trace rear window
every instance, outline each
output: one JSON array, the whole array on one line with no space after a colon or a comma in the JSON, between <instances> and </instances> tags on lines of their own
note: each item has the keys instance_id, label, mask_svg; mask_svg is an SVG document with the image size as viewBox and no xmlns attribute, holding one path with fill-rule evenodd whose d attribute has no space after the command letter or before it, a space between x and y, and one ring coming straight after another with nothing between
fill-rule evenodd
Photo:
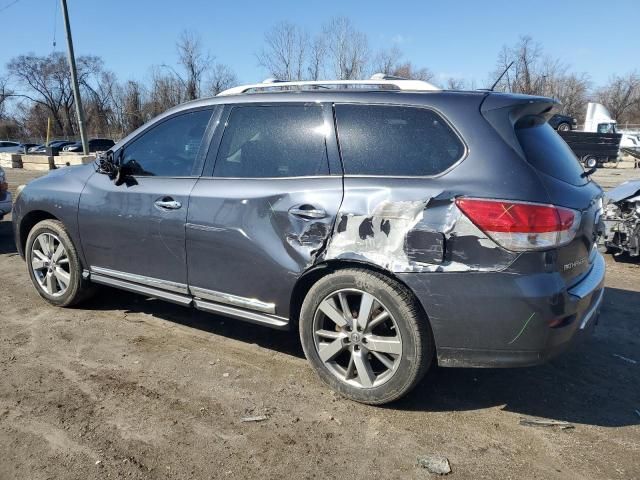
<instances>
[{"instance_id":1,"label":"rear window","mask_svg":"<svg viewBox=\"0 0 640 480\"><path fill-rule=\"evenodd\" d=\"M562 181L575 185L584 185L589 181L581 176L584 171L576 156L564 140L547 123L532 122L526 122L527 124L516 128L516 135L529 163L538 170ZM528 126L533 123L533 126Z\"/></svg>"},{"instance_id":2,"label":"rear window","mask_svg":"<svg viewBox=\"0 0 640 480\"><path fill-rule=\"evenodd\" d=\"M444 120L435 112L426 108L380 105L336 105L336 118L340 148L346 174L359 175L404 176L429 176L442 173L464 156L464 146L461 141Z\"/></svg>"}]
</instances>

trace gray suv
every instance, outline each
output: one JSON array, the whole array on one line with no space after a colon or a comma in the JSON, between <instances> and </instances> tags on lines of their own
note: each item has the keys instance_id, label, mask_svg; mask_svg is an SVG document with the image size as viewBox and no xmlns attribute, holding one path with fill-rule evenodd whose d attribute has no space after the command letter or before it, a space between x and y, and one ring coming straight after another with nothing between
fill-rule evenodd
<instances>
[{"instance_id":1,"label":"gray suv","mask_svg":"<svg viewBox=\"0 0 640 480\"><path fill-rule=\"evenodd\" d=\"M93 165L63 168L28 184L19 194L14 209L15 240L38 294L54 305L71 306L87 296L93 284L103 284L265 326L299 331L304 352L319 377L342 395L362 403L380 404L396 400L412 389L434 362L443 367L505 367L535 365L566 349L572 339L595 324L603 295L604 261L596 248L602 208L602 190L589 179L567 145L546 122L556 105L550 98L495 93L441 91L423 82L379 78L367 81L294 82L237 87L216 97L187 103L168 111L119 142Z\"/></svg>"}]
</instances>

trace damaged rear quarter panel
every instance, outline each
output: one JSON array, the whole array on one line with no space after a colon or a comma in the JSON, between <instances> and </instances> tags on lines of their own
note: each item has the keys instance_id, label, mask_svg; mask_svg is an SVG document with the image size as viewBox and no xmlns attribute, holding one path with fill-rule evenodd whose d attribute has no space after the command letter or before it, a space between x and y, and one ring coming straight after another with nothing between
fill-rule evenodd
<instances>
[{"instance_id":1,"label":"damaged rear quarter panel","mask_svg":"<svg viewBox=\"0 0 640 480\"><path fill-rule=\"evenodd\" d=\"M455 205L455 194L438 188L428 188L439 184L437 180L418 178L414 179L345 177L345 197L336 221L333 234L321 259L328 260L355 260L373 264L394 273L420 272L475 271L497 271L508 267L518 255L499 247L463 215Z\"/></svg>"}]
</instances>

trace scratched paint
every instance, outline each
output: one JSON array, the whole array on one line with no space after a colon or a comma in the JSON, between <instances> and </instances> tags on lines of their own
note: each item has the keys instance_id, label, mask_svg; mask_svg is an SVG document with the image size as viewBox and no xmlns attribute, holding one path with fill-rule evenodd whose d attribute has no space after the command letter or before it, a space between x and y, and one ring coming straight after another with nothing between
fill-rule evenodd
<instances>
[{"instance_id":1,"label":"scratched paint","mask_svg":"<svg viewBox=\"0 0 640 480\"><path fill-rule=\"evenodd\" d=\"M394 272L447 272L492 271L505 269L518 255L502 249L471 222L456 206L452 198L436 199L430 198L410 201L380 201L372 210L362 214L340 213L336 221L336 225L325 252L317 257L327 260L344 259L365 261Z\"/></svg>"}]
</instances>

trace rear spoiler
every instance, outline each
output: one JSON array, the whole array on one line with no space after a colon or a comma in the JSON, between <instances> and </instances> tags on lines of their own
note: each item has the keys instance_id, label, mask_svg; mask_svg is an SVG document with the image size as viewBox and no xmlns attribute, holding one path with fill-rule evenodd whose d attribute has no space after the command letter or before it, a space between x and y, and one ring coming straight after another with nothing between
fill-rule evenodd
<instances>
[{"instance_id":1,"label":"rear spoiler","mask_svg":"<svg viewBox=\"0 0 640 480\"><path fill-rule=\"evenodd\" d=\"M489 93L484 99L480 106L481 113L509 146L513 149L523 158L525 157L515 133L515 126L518 121L528 117L538 117L539 123L545 122L555 113L560 105L558 101L547 97L513 94Z\"/></svg>"}]
</instances>

